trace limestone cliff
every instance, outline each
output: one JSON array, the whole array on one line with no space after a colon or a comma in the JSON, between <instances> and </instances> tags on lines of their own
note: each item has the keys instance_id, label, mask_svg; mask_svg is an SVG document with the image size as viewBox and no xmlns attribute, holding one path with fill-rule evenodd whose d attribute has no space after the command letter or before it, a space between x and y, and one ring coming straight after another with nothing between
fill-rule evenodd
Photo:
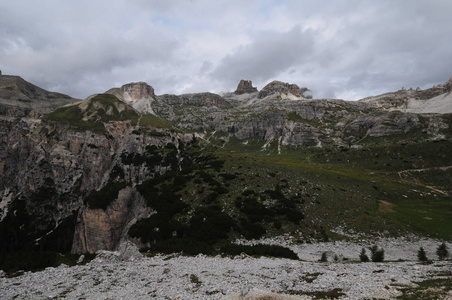
<instances>
[{"instance_id":1,"label":"limestone cliff","mask_svg":"<svg viewBox=\"0 0 452 300\"><path fill-rule=\"evenodd\" d=\"M155 114L151 104L155 101L155 95L153 87L144 82L138 82L136 83L131 83L121 86L121 88L112 88L105 93L114 95L123 101L127 103L140 112L150 114Z\"/></svg>"},{"instance_id":2,"label":"limestone cliff","mask_svg":"<svg viewBox=\"0 0 452 300\"><path fill-rule=\"evenodd\" d=\"M116 250L122 241L126 241L128 237L127 234L131 226L138 220L149 216L151 212L142 196L132 187L127 187L119 191L118 197L105 210L101 209L91 209L87 207L82 208L77 218L72 249L72 253L93 253L99 250Z\"/></svg>"}]
</instances>

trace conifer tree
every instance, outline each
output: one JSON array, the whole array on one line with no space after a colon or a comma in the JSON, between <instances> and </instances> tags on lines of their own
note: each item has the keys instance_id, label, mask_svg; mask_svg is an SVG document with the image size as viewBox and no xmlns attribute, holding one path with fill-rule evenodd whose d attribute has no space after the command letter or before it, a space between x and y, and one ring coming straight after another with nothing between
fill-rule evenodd
<instances>
[{"instance_id":1,"label":"conifer tree","mask_svg":"<svg viewBox=\"0 0 452 300\"><path fill-rule=\"evenodd\" d=\"M423 247L420 247L420 248L417 255L419 260L422 261L427 261L428 259L426 255L426 253Z\"/></svg>"},{"instance_id":2,"label":"conifer tree","mask_svg":"<svg viewBox=\"0 0 452 300\"><path fill-rule=\"evenodd\" d=\"M443 260L447 258L449 255L449 253L446 244L443 242L437 249L436 253L438 256L439 260Z\"/></svg>"},{"instance_id":3,"label":"conifer tree","mask_svg":"<svg viewBox=\"0 0 452 300\"><path fill-rule=\"evenodd\" d=\"M366 254L366 252L364 248L362 248L361 252L359 256L359 257L362 263L363 262L367 262L369 261L369 257Z\"/></svg>"}]
</instances>

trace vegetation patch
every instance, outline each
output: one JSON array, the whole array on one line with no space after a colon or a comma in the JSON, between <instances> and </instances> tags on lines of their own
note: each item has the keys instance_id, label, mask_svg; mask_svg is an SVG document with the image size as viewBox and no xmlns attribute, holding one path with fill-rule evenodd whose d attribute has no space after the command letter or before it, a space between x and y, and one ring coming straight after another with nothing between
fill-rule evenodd
<instances>
[{"instance_id":1,"label":"vegetation patch","mask_svg":"<svg viewBox=\"0 0 452 300\"><path fill-rule=\"evenodd\" d=\"M98 191L93 191L86 197L84 201L90 209L99 209L106 210L110 203L117 199L120 190L124 189L128 185L124 182L109 182L105 187Z\"/></svg>"},{"instance_id":2,"label":"vegetation patch","mask_svg":"<svg viewBox=\"0 0 452 300\"><path fill-rule=\"evenodd\" d=\"M60 123L68 124L74 129L83 131L88 130L98 133L105 133L106 131L104 124L113 121L123 121L130 120L135 125L137 124L139 116L137 112L118 99L116 96L108 94L99 94L90 99L84 108L82 109L82 104L66 106L60 108L44 116L43 119ZM119 110L118 107L124 108Z\"/></svg>"},{"instance_id":3,"label":"vegetation patch","mask_svg":"<svg viewBox=\"0 0 452 300\"><path fill-rule=\"evenodd\" d=\"M402 295L397 297L397 299L409 300L428 299L446 299L447 296L450 295L450 291L452 291L452 277L450 276L447 278L439 278L431 279L420 282L415 282L416 286L410 287L401 288L400 291Z\"/></svg>"},{"instance_id":4,"label":"vegetation patch","mask_svg":"<svg viewBox=\"0 0 452 300\"><path fill-rule=\"evenodd\" d=\"M228 255L236 256L240 255L244 253L248 255L256 257L265 256L273 257L286 258L298 260L298 256L293 251L288 248L277 245L267 245L263 244L251 245L253 246L247 245L228 244L221 247L221 253Z\"/></svg>"},{"instance_id":5,"label":"vegetation patch","mask_svg":"<svg viewBox=\"0 0 452 300\"><path fill-rule=\"evenodd\" d=\"M172 123L166 120L160 118L154 115L149 114L146 114L142 115L140 120L139 125L144 126L150 126L158 128L170 128L172 127ZM157 132L156 132L153 134L157 134Z\"/></svg>"},{"instance_id":6,"label":"vegetation patch","mask_svg":"<svg viewBox=\"0 0 452 300\"><path fill-rule=\"evenodd\" d=\"M39 271L49 267L56 267L62 264L70 266L76 265L80 255L76 254L62 254L55 252L49 252L28 251L24 252L9 252L11 253L0 252L0 269L4 271L9 276L15 276L23 274L18 271ZM95 258L95 254L84 254L85 258L83 262L85 264Z\"/></svg>"},{"instance_id":7,"label":"vegetation patch","mask_svg":"<svg viewBox=\"0 0 452 300\"><path fill-rule=\"evenodd\" d=\"M295 112L291 112L287 115L287 119L294 122L301 123L309 124L310 125L316 127L321 125L319 121L314 120L306 119L302 117Z\"/></svg>"},{"instance_id":8,"label":"vegetation patch","mask_svg":"<svg viewBox=\"0 0 452 300\"><path fill-rule=\"evenodd\" d=\"M347 295L341 291L343 290L338 288L328 291L318 291L312 292L302 291L290 290L286 292L287 294L294 295L304 295L313 297L313 299L339 299Z\"/></svg>"}]
</instances>

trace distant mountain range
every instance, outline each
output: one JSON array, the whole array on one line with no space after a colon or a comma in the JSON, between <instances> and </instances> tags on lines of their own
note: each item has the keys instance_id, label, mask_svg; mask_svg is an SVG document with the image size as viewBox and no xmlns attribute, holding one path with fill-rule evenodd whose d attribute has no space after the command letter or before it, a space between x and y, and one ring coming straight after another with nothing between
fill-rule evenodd
<instances>
[{"instance_id":1,"label":"distant mountain range","mask_svg":"<svg viewBox=\"0 0 452 300\"><path fill-rule=\"evenodd\" d=\"M452 241L452 111L451 80L426 90L402 90L356 101L329 99L313 99L310 89L274 80L258 92L249 79L240 81L236 91L222 95L207 93L175 95L155 95L153 88L145 82L130 83L81 100L44 90L16 76L1 75L0 80L0 252L41 251L82 253L116 249L123 241L131 241L147 251L219 254L236 240L285 235L300 243L313 241L346 239L349 235L382 236L398 236L410 233Z\"/></svg>"}]
</instances>

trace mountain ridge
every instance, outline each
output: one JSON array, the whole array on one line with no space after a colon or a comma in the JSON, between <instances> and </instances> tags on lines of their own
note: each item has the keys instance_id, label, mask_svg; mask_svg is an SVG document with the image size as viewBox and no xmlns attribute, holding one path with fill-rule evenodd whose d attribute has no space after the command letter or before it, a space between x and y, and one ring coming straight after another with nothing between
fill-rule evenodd
<instances>
[{"instance_id":1,"label":"mountain ridge","mask_svg":"<svg viewBox=\"0 0 452 300\"><path fill-rule=\"evenodd\" d=\"M44 113L48 113L63 105L71 103L78 100L69 96L59 93L47 91L28 82L18 76L8 75L0 75L0 114L4 115L19 116L27 116L31 111L35 112L38 116Z\"/></svg>"},{"instance_id":2,"label":"mountain ridge","mask_svg":"<svg viewBox=\"0 0 452 300\"><path fill-rule=\"evenodd\" d=\"M383 102L309 99L290 93L290 84L275 82L276 88L262 99L253 88L249 93L156 95L148 84L141 82L126 85L56 109L39 119L5 118L0 123L0 232L5 242L0 251L40 250L80 253L116 249L120 243L127 240L151 251L163 252L218 253L222 244L240 238L251 239L288 234L301 241L341 239L335 228L371 235L397 236L409 232L451 240L449 213L450 203L450 198L452 119L451 114L427 114L398 111L382 105L384 101L403 100L402 93L386 96ZM384 212L381 205L393 205L394 213ZM448 93L446 83L440 92Z\"/></svg>"}]
</instances>

